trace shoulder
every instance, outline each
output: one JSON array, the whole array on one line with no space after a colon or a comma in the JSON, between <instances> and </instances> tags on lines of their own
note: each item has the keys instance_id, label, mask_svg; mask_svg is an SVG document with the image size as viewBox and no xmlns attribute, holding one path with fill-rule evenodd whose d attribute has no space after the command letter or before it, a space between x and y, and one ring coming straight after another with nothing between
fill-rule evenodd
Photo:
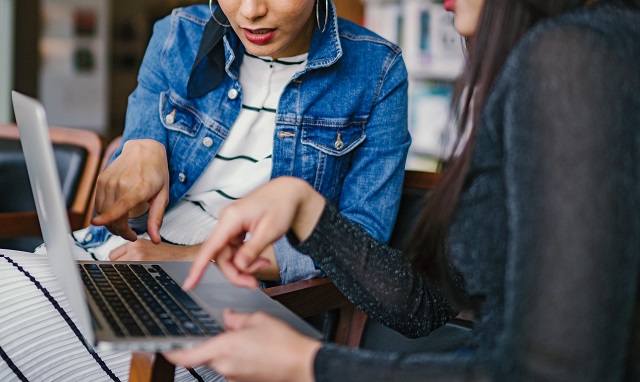
<instances>
[{"instance_id":1,"label":"shoulder","mask_svg":"<svg viewBox=\"0 0 640 382\"><path fill-rule=\"evenodd\" d=\"M191 66L194 61L200 45L205 26L211 16L208 6L191 6L187 7L174 9L171 14L156 22L151 40L148 45L143 64L145 68L140 71L141 75L151 72L158 76L165 77L172 88L179 89L185 87L189 77Z\"/></svg>"},{"instance_id":2,"label":"shoulder","mask_svg":"<svg viewBox=\"0 0 640 382\"><path fill-rule=\"evenodd\" d=\"M198 5L174 9L171 14L160 20L154 25L154 37L164 40L162 49L164 53L174 47L182 54L191 51L197 51L206 24L211 16L208 6Z\"/></svg>"},{"instance_id":3,"label":"shoulder","mask_svg":"<svg viewBox=\"0 0 640 382\"><path fill-rule=\"evenodd\" d=\"M196 25L204 26L208 21L211 17L210 11L208 6L204 5L196 5L192 6L184 7L174 9L169 17L172 22L183 22L190 23Z\"/></svg>"},{"instance_id":4,"label":"shoulder","mask_svg":"<svg viewBox=\"0 0 640 382\"><path fill-rule=\"evenodd\" d=\"M633 11L615 2L581 9L541 22L524 35L511 52L494 84L494 97L506 93L518 95L523 87L536 92L548 92L550 89L581 81L602 82L637 80L640 75L637 64L640 59L640 44L636 44L640 37L640 12Z\"/></svg>"},{"instance_id":5,"label":"shoulder","mask_svg":"<svg viewBox=\"0 0 640 382\"><path fill-rule=\"evenodd\" d=\"M383 75L390 70L394 70L400 75L406 77L406 69L400 47L369 30L359 25L343 19L339 19L338 28L338 34L343 54L340 60L349 67L356 68L360 71L367 72L371 75L377 72Z\"/></svg>"},{"instance_id":6,"label":"shoulder","mask_svg":"<svg viewBox=\"0 0 640 382\"><path fill-rule=\"evenodd\" d=\"M207 5L197 5L195 6L184 7L174 9L171 14L157 21L154 26L154 33L160 33L164 32L166 34L175 33L176 30L182 28L194 29L202 31L204 27L210 18L210 11Z\"/></svg>"},{"instance_id":7,"label":"shoulder","mask_svg":"<svg viewBox=\"0 0 640 382\"><path fill-rule=\"evenodd\" d=\"M339 18L338 21L339 35L341 42L358 44L381 48L397 54L401 52L400 48L395 44L385 39L373 32L359 25L347 20Z\"/></svg>"},{"instance_id":8,"label":"shoulder","mask_svg":"<svg viewBox=\"0 0 640 382\"><path fill-rule=\"evenodd\" d=\"M598 59L609 57L612 66L614 61L635 61L640 58L640 45L636 43L640 37L640 12L633 11L616 3L611 3L581 9L541 23L528 32L517 45L512 53L507 65L527 66L548 65L558 68L563 61L571 62L596 63L600 61L606 64L606 60Z\"/></svg>"}]
</instances>

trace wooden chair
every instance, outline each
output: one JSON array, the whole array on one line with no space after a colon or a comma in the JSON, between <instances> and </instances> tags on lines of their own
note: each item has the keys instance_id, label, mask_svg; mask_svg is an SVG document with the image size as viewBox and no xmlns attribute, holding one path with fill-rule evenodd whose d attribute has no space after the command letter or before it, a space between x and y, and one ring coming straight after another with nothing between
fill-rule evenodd
<instances>
[{"instance_id":1,"label":"wooden chair","mask_svg":"<svg viewBox=\"0 0 640 382\"><path fill-rule=\"evenodd\" d=\"M330 280L326 278L318 278L265 289L263 292L278 301L303 318L311 317L320 313L334 310L338 312L338 322L333 342L354 348L360 345L367 320L366 315L354 307ZM433 187L439 178L439 174L414 171L406 171L403 187L403 193L398 217L390 245L400 246L402 241L406 239L409 230L416 218L426 193ZM130 374L130 382L156 382L173 381L174 366L170 364L159 354L133 353Z\"/></svg>"},{"instance_id":2,"label":"wooden chair","mask_svg":"<svg viewBox=\"0 0 640 382\"><path fill-rule=\"evenodd\" d=\"M100 138L95 132L57 127L51 127L50 133L60 174L72 229L78 229L84 226L101 155L102 145ZM0 239L11 239L27 237L42 237L30 187L19 140L19 133L16 125L0 124L0 193L3 205L0 209L0 224L3 228L0 232Z\"/></svg>"}]
</instances>

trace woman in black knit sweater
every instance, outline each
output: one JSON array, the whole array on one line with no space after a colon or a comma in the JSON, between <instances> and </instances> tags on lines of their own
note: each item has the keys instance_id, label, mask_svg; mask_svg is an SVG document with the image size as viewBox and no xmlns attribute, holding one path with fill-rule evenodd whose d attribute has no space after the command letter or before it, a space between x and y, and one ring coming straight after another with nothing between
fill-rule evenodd
<instances>
[{"instance_id":1,"label":"woman in black knit sweater","mask_svg":"<svg viewBox=\"0 0 640 382\"><path fill-rule=\"evenodd\" d=\"M461 130L459 144L417 227L414 253L404 254L377 243L362 230L342 217L303 181L282 177L228 208L201 253L184 287L192 288L212 257L229 278L241 285L256 286L251 274L264 265L257 257L263 247L287 231L291 242L310 256L349 298L370 317L411 337L425 336L451 318L461 306L475 310L474 338L461 350L449 353L403 354L352 350L304 338L281 323L262 314L248 315L226 312L227 331L196 348L167 354L171 361L188 366L205 363L234 380L403 381L547 380L552 381L640 381L640 316L638 292L640 269L640 6L639 0L485 0L474 36L468 41L469 59L456 94L452 114ZM472 0L445 1L454 8ZM248 242L241 241L247 231L252 234Z\"/></svg>"}]
</instances>

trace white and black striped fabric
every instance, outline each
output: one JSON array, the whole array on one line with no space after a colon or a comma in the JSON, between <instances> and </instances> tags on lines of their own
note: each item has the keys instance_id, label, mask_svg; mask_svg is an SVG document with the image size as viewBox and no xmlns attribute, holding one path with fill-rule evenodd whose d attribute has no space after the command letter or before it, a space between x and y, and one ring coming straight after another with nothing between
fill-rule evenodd
<instances>
[{"instance_id":1,"label":"white and black striped fabric","mask_svg":"<svg viewBox=\"0 0 640 382\"><path fill-rule=\"evenodd\" d=\"M221 209L233 201L244 196L259 186L268 182L271 176L273 143L276 112L282 92L293 76L306 67L307 54L283 59L271 60L246 53L241 65L239 80L242 87L242 109L229 134L215 158L189 192L185 199L199 203L203 209L216 219Z\"/></svg>"},{"instance_id":2,"label":"white and black striped fabric","mask_svg":"<svg viewBox=\"0 0 640 382\"><path fill-rule=\"evenodd\" d=\"M45 256L36 254L4 250L0 250L0 381L128 381L131 352L113 351L97 352L85 343L73 314ZM223 381L224 379L210 369L200 368L189 370L177 367L175 381Z\"/></svg>"}]
</instances>

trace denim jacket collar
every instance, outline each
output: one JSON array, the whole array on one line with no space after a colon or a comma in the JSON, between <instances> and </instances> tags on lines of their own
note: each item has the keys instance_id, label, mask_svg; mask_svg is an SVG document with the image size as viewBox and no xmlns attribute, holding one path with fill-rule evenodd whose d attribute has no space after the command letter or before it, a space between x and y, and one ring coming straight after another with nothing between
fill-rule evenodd
<instances>
[{"instance_id":1,"label":"denim jacket collar","mask_svg":"<svg viewBox=\"0 0 640 382\"><path fill-rule=\"evenodd\" d=\"M333 64L342 56L343 52L339 37L338 22L336 11L332 1L328 1L330 13L325 31L321 33L319 30L314 30L308 56L308 62L305 71L329 66ZM226 34L223 38L225 51L226 64L225 69L228 75L236 81L239 75L239 70L242 60L245 48L235 33L231 32Z\"/></svg>"},{"instance_id":2,"label":"denim jacket collar","mask_svg":"<svg viewBox=\"0 0 640 382\"><path fill-rule=\"evenodd\" d=\"M338 21L334 6L332 1L328 1L329 6L328 10L330 13L326 29L322 33L318 30L314 30L308 56L307 70L331 66L342 56L343 52L339 37Z\"/></svg>"}]
</instances>

